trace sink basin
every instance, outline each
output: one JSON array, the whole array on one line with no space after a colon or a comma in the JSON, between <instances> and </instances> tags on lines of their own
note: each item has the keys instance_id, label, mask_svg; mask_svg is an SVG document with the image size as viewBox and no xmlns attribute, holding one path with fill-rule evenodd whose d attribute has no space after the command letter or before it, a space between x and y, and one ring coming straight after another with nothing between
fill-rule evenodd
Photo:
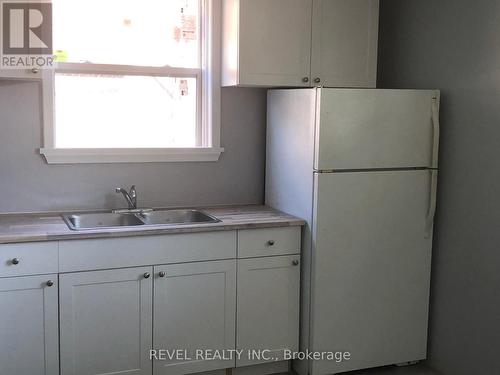
<instances>
[{"instance_id":1,"label":"sink basin","mask_svg":"<svg viewBox=\"0 0 500 375\"><path fill-rule=\"evenodd\" d=\"M184 224L207 223L215 223L221 221L201 211L193 210L166 210L164 211L153 211L141 213L136 216L140 217L146 225L161 225Z\"/></svg>"},{"instance_id":2,"label":"sink basin","mask_svg":"<svg viewBox=\"0 0 500 375\"><path fill-rule=\"evenodd\" d=\"M71 230L77 230L109 229L121 227L129 227L158 225L174 225L204 223L215 223L221 221L201 211L193 210L165 210L163 211L146 211L138 213L98 213L94 214L90 213L81 214L63 215L63 219Z\"/></svg>"},{"instance_id":3,"label":"sink basin","mask_svg":"<svg viewBox=\"0 0 500 375\"><path fill-rule=\"evenodd\" d=\"M63 215L63 218L70 229L75 230L82 230L99 229L120 227L139 226L144 225L143 221L133 214L102 213L97 214L85 214Z\"/></svg>"}]
</instances>

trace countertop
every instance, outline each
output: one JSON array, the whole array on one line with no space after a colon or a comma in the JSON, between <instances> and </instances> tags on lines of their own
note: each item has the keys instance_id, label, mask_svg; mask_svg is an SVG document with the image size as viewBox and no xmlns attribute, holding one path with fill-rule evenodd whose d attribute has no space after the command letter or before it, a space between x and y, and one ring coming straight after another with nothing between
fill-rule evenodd
<instances>
[{"instance_id":1,"label":"countertop","mask_svg":"<svg viewBox=\"0 0 500 375\"><path fill-rule=\"evenodd\" d=\"M10 243L63 240L118 237L199 232L259 228L297 226L304 225L305 221L263 205L253 205L251 206L232 206L205 208L196 208L218 218L221 222L206 224L188 224L161 226L145 226L110 229L102 229L75 231L69 229L60 215L56 213L44 214L14 214L10 215L0 214L0 244Z\"/></svg>"}]
</instances>

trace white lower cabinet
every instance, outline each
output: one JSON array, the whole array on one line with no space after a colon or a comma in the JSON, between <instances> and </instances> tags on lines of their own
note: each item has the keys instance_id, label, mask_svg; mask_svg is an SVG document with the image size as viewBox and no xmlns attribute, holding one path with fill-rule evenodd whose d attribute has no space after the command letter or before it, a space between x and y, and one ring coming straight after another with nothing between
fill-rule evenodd
<instances>
[{"instance_id":1,"label":"white lower cabinet","mask_svg":"<svg viewBox=\"0 0 500 375\"><path fill-rule=\"evenodd\" d=\"M58 304L57 275L43 275L39 276L13 277L0 279L0 374L11 375L59 375L58 344Z\"/></svg>"},{"instance_id":2,"label":"white lower cabinet","mask_svg":"<svg viewBox=\"0 0 500 375\"><path fill-rule=\"evenodd\" d=\"M147 238L144 261L130 249L141 248L140 239L130 239L132 245L121 239L70 242L23 245L2 245L4 261L0 268L0 375L182 375L268 362L267 357L271 356L273 360L283 360L283 349L297 350L298 342L300 231L299 227L239 231L239 242L235 232L213 233L201 236L151 237ZM258 359L247 357L248 350L264 350L265 356ZM128 268L131 263L128 255L134 256L135 266ZM241 247L240 256L248 259L237 259L237 247ZM165 265L156 265L163 259L172 262ZM236 349L244 350L240 359L236 354ZM30 276L25 273L43 273L38 276ZM106 258L112 259L113 263L106 263Z\"/></svg>"},{"instance_id":3,"label":"white lower cabinet","mask_svg":"<svg viewBox=\"0 0 500 375\"><path fill-rule=\"evenodd\" d=\"M243 350L243 354L236 364L238 366L246 366L271 361L283 360L285 350L297 351L298 347L299 307L300 255L280 256L238 260L237 326L237 350Z\"/></svg>"},{"instance_id":4,"label":"white lower cabinet","mask_svg":"<svg viewBox=\"0 0 500 375\"><path fill-rule=\"evenodd\" d=\"M96 375L115 374L142 375L185 374L234 367L234 359L220 360L211 358L216 351L235 350L236 286L236 260L226 260L147 267L60 274L60 291L61 375Z\"/></svg>"},{"instance_id":5,"label":"white lower cabinet","mask_svg":"<svg viewBox=\"0 0 500 375\"><path fill-rule=\"evenodd\" d=\"M152 339L152 296L153 286L152 267L133 268L65 274L60 274L60 332L61 354L61 375L102 375L106 374L151 375L151 363L149 356Z\"/></svg>"},{"instance_id":6,"label":"white lower cabinet","mask_svg":"<svg viewBox=\"0 0 500 375\"><path fill-rule=\"evenodd\" d=\"M162 350L171 353L179 349L180 357L170 359L154 360L154 375L170 375L185 374L234 367L235 363L234 358L220 359L207 357L223 351L235 349L236 287L236 260L215 261L159 266L154 266L155 276L154 295L153 348L158 351Z\"/></svg>"}]
</instances>

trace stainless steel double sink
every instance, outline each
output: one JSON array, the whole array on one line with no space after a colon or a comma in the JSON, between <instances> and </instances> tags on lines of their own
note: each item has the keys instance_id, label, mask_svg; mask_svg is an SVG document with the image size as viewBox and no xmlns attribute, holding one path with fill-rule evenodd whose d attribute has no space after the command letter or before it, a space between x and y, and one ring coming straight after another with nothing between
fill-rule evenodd
<instances>
[{"instance_id":1,"label":"stainless steel double sink","mask_svg":"<svg viewBox=\"0 0 500 375\"><path fill-rule=\"evenodd\" d=\"M127 211L103 213L89 213L62 215L63 219L70 229L74 231L100 229L109 229L125 227L152 226L160 226L196 224L204 224L220 222L220 220L202 211L196 210L160 210L156 211L150 210Z\"/></svg>"}]
</instances>

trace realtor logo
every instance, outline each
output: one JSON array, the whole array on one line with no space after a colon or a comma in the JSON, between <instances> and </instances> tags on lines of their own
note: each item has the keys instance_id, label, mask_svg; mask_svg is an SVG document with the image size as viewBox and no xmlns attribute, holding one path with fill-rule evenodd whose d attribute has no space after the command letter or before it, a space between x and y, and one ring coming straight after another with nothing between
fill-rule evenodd
<instances>
[{"instance_id":1,"label":"realtor logo","mask_svg":"<svg viewBox=\"0 0 500 375\"><path fill-rule=\"evenodd\" d=\"M19 68L23 69L37 67L51 67L53 62L52 29L52 4L48 2L35 1L37 2L1 1L1 31L2 35L1 39L2 45L1 51L2 55L1 62L1 67L12 68Z\"/></svg>"}]
</instances>

